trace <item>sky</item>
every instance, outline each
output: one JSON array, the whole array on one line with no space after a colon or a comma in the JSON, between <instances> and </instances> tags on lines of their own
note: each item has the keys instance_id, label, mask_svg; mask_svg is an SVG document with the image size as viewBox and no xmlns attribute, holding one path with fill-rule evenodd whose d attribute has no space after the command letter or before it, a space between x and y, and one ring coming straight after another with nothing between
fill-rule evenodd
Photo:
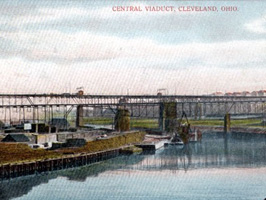
<instances>
[{"instance_id":1,"label":"sky","mask_svg":"<svg viewBox=\"0 0 266 200\"><path fill-rule=\"evenodd\" d=\"M1 0L0 5L0 93L53 93L76 92L76 88L83 87L86 94L156 94L158 89L163 88L167 89L168 94L208 94L216 91L227 92L250 91L266 89L266 1L208 1L204 2L196 1L158 1L144 0L140 1L128 0L66 0L62 1L56 0L22 0ZM155 6L159 5L184 6L215 6L219 9L223 6L237 6L238 12L112 12L112 6L126 6L127 5L144 7L150 5Z\"/></svg>"}]
</instances>

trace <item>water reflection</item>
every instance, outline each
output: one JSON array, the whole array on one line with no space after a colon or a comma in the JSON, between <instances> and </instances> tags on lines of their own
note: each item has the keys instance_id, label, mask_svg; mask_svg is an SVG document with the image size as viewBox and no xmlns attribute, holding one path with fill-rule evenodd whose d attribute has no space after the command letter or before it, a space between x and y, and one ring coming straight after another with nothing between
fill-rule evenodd
<instances>
[{"instance_id":1,"label":"water reflection","mask_svg":"<svg viewBox=\"0 0 266 200\"><path fill-rule=\"evenodd\" d=\"M191 143L183 148L176 146L170 146L157 153L152 156L148 156L142 161L134 166L130 166L134 169L145 170L178 170L183 169L185 170L201 168L216 168L239 167L258 167L266 165L266 135L236 134L238 133L226 134L205 134L201 143Z\"/></svg>"},{"instance_id":2,"label":"water reflection","mask_svg":"<svg viewBox=\"0 0 266 200\"><path fill-rule=\"evenodd\" d=\"M113 173L116 171L125 171L129 172L139 170L144 171L158 171L169 170L175 173L182 169L188 173L192 170L208 168L238 168L247 167L251 168L264 167L266 166L266 135L236 134L220 134L211 133L203 135L202 143L191 143L183 148L179 146L170 146L160 150L155 153L138 155L124 156L119 157L96 164L91 166L87 166L48 173L40 175L28 176L0 182L0 199L9 199L21 196L30 192L33 187L45 183L49 183L50 180L60 177L66 177L72 181L84 182L89 177L95 177L107 171Z\"/></svg>"},{"instance_id":3,"label":"water reflection","mask_svg":"<svg viewBox=\"0 0 266 200\"><path fill-rule=\"evenodd\" d=\"M8 180L0 181L0 199L5 200L17 197L20 197L30 192L32 188L42 184L48 183L50 180L55 179L59 177L67 177L68 180L81 182L85 182L88 177L97 177L98 175L107 171L113 171L126 168L126 166L133 165L142 161L143 157L134 155L136 156L123 156L112 159L99 163L93 165L57 171L45 173L37 175L32 175L24 177L20 177Z\"/></svg>"}]
</instances>

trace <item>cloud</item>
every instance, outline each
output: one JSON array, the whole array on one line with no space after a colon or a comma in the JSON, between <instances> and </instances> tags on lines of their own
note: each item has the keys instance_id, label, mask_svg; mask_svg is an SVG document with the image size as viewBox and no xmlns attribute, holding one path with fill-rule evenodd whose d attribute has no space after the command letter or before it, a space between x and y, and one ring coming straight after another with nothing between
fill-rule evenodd
<instances>
[{"instance_id":1,"label":"cloud","mask_svg":"<svg viewBox=\"0 0 266 200\"><path fill-rule=\"evenodd\" d=\"M87 16L90 11L88 12L86 9L82 8L39 8L34 15L28 15L21 17L15 21L11 22L16 24L17 20L19 20L19 24L21 25L30 24L36 24L46 22L51 22L59 20L64 20L71 19L77 17L82 17Z\"/></svg>"},{"instance_id":2,"label":"cloud","mask_svg":"<svg viewBox=\"0 0 266 200\"><path fill-rule=\"evenodd\" d=\"M101 62L81 63L69 64L67 67L45 62L34 63L26 61L22 59L0 59L1 73L0 87L2 88L2 93L30 93L52 93L69 92L75 92L75 88L82 86L85 88L85 92L89 94L126 94L127 90L132 94L156 94L157 88L168 88L170 95L177 91L177 94L204 94L213 92L217 90L224 91L258 90L263 88L266 84L265 78L266 74L265 68L259 68L255 66L252 68L226 68L198 66L193 68L166 70L163 68L139 68L134 66L134 62L126 67L118 67L127 63L123 61L113 60ZM144 59L137 64L147 64Z\"/></svg>"},{"instance_id":3,"label":"cloud","mask_svg":"<svg viewBox=\"0 0 266 200\"><path fill-rule=\"evenodd\" d=\"M246 29L252 32L260 34L265 34L266 32L266 15L264 15L264 16L258 19L252 21L246 24L245 25Z\"/></svg>"},{"instance_id":4,"label":"cloud","mask_svg":"<svg viewBox=\"0 0 266 200\"><path fill-rule=\"evenodd\" d=\"M239 41L207 43L171 44L173 45L157 43L153 40L146 38L138 38L126 39L114 36L104 36L87 32L65 33L58 31L52 31L26 32L22 31L13 33L6 33L2 36L5 44L13 44L8 47L0 49L1 54L14 57L20 57L32 61L51 62L66 66L69 63L92 62L96 61L113 60L123 61L123 64L127 66L134 62L145 60L145 66L156 67L177 68L175 67L183 68L200 65L211 67L250 67L255 64L262 65L266 60L265 51L266 53L266 40ZM143 67L141 63L138 67Z\"/></svg>"},{"instance_id":5,"label":"cloud","mask_svg":"<svg viewBox=\"0 0 266 200\"><path fill-rule=\"evenodd\" d=\"M126 38L146 37L164 43L178 43L201 42L210 42L239 40L243 40L247 38L252 39L258 39L251 35L244 30L242 24L246 22L245 13L230 14L219 12L209 13L187 12L183 13L153 12L142 12L138 13L126 12L112 12L112 6L117 5L132 5L139 6L154 5L154 2L134 2L130 1L117 4L113 3L102 3L98 2L89 6L88 3L75 2L69 6L63 3L53 4L51 2L50 6L37 5L25 7L28 12L21 12L17 13L13 11L13 15L0 15L0 30L13 32L18 31L39 31L56 30L62 32L88 32L103 35L109 35ZM177 5L175 6L185 5L184 3L176 2L165 2L161 5ZM204 5L206 4L198 2L194 5Z\"/></svg>"},{"instance_id":6,"label":"cloud","mask_svg":"<svg viewBox=\"0 0 266 200\"><path fill-rule=\"evenodd\" d=\"M177 92L190 94L197 89L203 91L207 88L212 91L226 89L233 91L243 88L250 89L266 85L265 81L266 41L264 35L253 33L264 33L265 25L262 20L252 21L243 28L243 24L249 19L251 11L234 13L215 13L187 14L183 15L178 13L113 13L110 7L114 4L112 0L108 5L106 1L102 4L89 1L71 1L70 5L63 3L44 3L37 1L33 5L0 7L0 64L2 71L1 88L8 92L16 88L20 91L44 92L63 92L68 85L74 87L85 86L89 93L118 93L129 88L132 93L155 93L158 88L177 88ZM182 3L167 2L178 5ZM259 7L251 6L255 10Z\"/></svg>"}]
</instances>

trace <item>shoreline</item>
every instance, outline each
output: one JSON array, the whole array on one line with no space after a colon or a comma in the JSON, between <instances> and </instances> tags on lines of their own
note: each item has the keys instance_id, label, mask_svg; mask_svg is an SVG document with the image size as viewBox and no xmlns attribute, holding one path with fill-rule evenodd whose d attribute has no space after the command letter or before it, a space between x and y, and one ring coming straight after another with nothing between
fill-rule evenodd
<instances>
[{"instance_id":1,"label":"shoreline","mask_svg":"<svg viewBox=\"0 0 266 200\"><path fill-rule=\"evenodd\" d=\"M143 141L145 133L138 131L134 132L126 132L121 135L102 140L90 141L85 146L78 148L68 148L56 150L46 150L41 152L48 152L42 157L38 157L38 150L33 150L25 144L22 146L26 148L19 151L20 155L17 155L16 159L11 160L12 154L10 159L8 162L8 158L0 164L0 180L3 180L23 176L64 169L93 164L116 157L125 153L124 150L131 151L130 147L134 147L132 145ZM34 154L29 158L19 159L24 155L29 150L28 154ZM17 154L16 149L16 144L12 146L13 154ZM56 153L53 157L49 158L49 153ZM3 155L5 149L1 149ZM10 148L9 145L5 145ZM9 152L5 152L6 155Z\"/></svg>"},{"instance_id":2,"label":"shoreline","mask_svg":"<svg viewBox=\"0 0 266 200\"><path fill-rule=\"evenodd\" d=\"M68 168L76 167L95 163L112 158L116 157L126 152L125 148L133 147L133 144L140 142L145 138L144 133L139 131L125 133L122 135L116 136L108 139L88 142L86 145L80 148L68 148L56 150L46 150L48 156L39 158L36 153L36 157L32 156L30 159L16 160L10 160L10 162L3 162L0 165L0 180L16 177L57 170ZM266 130L262 128L232 127L230 132L246 133L259 134L266 134ZM204 133L212 131L216 132L223 133L223 126L192 126L192 129L197 129ZM49 158L49 153L54 153L58 154ZM32 150L33 153L39 150ZM22 149L21 154L25 153Z\"/></svg>"},{"instance_id":3,"label":"shoreline","mask_svg":"<svg viewBox=\"0 0 266 200\"><path fill-rule=\"evenodd\" d=\"M54 150L35 149L31 149L27 144L15 143L1 143L0 148L0 167L3 165L7 165L24 163L33 162L40 162L45 160L54 159L59 159L64 158L70 155L72 156L75 155L87 154L103 152L111 150L116 149L124 148L136 143L143 141L145 134L144 132L136 131L132 131L130 132L126 132L120 135L101 140L89 141L84 146L76 148L65 148Z\"/></svg>"},{"instance_id":4,"label":"shoreline","mask_svg":"<svg viewBox=\"0 0 266 200\"><path fill-rule=\"evenodd\" d=\"M262 128L258 128L244 127L232 127L231 129L230 127L230 132L244 133L259 134L266 134L266 129ZM222 126L192 126L193 129L198 129L204 133L204 132L211 131L220 132L224 132L224 127Z\"/></svg>"},{"instance_id":5,"label":"shoreline","mask_svg":"<svg viewBox=\"0 0 266 200\"><path fill-rule=\"evenodd\" d=\"M104 151L92 153L82 154L66 155L60 158L47 159L43 160L39 160L28 162L8 164L0 165L0 180L4 180L17 177L38 174L45 172L60 170L64 169L71 168L98 163L102 161L110 159L121 155L121 150L125 147L119 147L121 148L112 149Z\"/></svg>"}]
</instances>

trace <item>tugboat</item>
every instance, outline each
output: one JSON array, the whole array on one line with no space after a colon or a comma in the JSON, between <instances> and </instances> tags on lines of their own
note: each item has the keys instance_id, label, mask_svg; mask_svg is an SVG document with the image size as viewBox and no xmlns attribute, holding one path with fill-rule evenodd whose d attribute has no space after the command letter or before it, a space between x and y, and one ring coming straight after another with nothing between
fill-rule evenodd
<instances>
[{"instance_id":1,"label":"tugboat","mask_svg":"<svg viewBox=\"0 0 266 200\"><path fill-rule=\"evenodd\" d=\"M190 124L185 124L181 125L180 133L179 134L181 139L184 143L185 144L189 143L190 142L196 142L201 141L202 135L202 133L198 130L196 130L192 131L190 127Z\"/></svg>"},{"instance_id":2,"label":"tugboat","mask_svg":"<svg viewBox=\"0 0 266 200\"><path fill-rule=\"evenodd\" d=\"M190 142L194 142L201 141L202 137L202 132L201 134L200 130L196 130L192 131L186 113L183 111L178 128L177 129L181 139L184 143L185 144L186 144ZM185 117L186 121L183 125L182 123L183 117Z\"/></svg>"},{"instance_id":3,"label":"tugboat","mask_svg":"<svg viewBox=\"0 0 266 200\"><path fill-rule=\"evenodd\" d=\"M202 136L201 132L198 130L194 130L194 132L191 130L189 121L188 120L186 113L183 110L182 116L180 120L178 120L178 123L169 142L164 144L167 145L182 145L187 144L190 142L196 142L201 140ZM185 123L182 123L183 119L184 118L186 119Z\"/></svg>"}]
</instances>

